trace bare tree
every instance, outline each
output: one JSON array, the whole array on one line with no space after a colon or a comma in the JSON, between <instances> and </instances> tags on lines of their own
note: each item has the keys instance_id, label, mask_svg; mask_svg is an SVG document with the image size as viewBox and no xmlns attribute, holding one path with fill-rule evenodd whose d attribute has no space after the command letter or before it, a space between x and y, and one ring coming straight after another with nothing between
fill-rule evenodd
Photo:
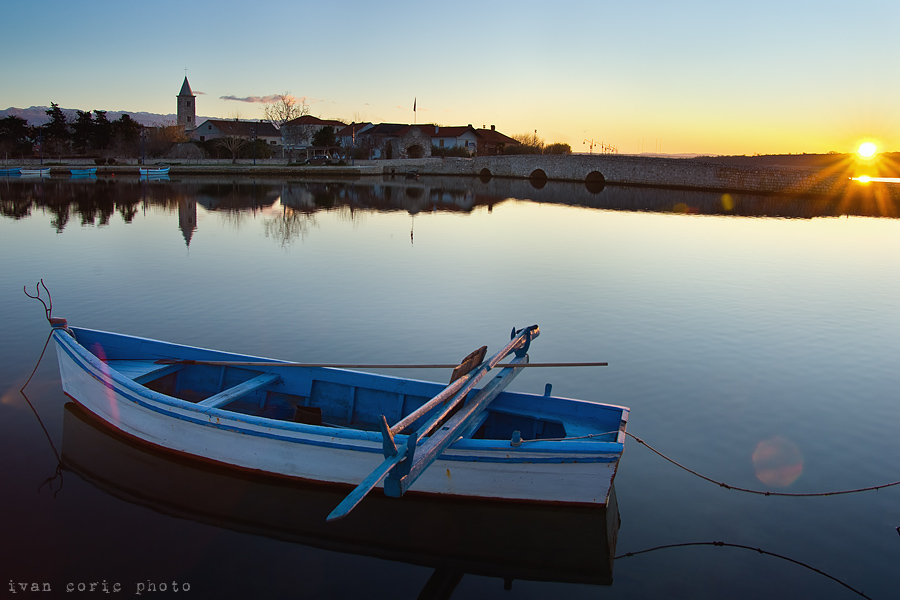
<instances>
[{"instance_id":1,"label":"bare tree","mask_svg":"<svg viewBox=\"0 0 900 600\"><path fill-rule=\"evenodd\" d=\"M148 156L164 156L174 145L187 142L189 139L185 132L183 127L168 122L164 125L159 127L146 128L145 146L145 150Z\"/></svg>"},{"instance_id":2,"label":"bare tree","mask_svg":"<svg viewBox=\"0 0 900 600\"><path fill-rule=\"evenodd\" d=\"M232 164L236 164L237 153L246 145L250 142L243 138L235 136L226 136L221 138L216 138L216 143L232 153Z\"/></svg>"},{"instance_id":3,"label":"bare tree","mask_svg":"<svg viewBox=\"0 0 900 600\"><path fill-rule=\"evenodd\" d=\"M305 97L297 98L287 92L275 96L275 101L264 105L264 117L278 129L285 123L296 118L309 114L309 108Z\"/></svg>"},{"instance_id":4,"label":"bare tree","mask_svg":"<svg viewBox=\"0 0 900 600\"><path fill-rule=\"evenodd\" d=\"M539 151L545 146L545 141L537 135L536 129L533 133L528 132L511 136L514 139L524 146L529 146L535 148Z\"/></svg>"},{"instance_id":5,"label":"bare tree","mask_svg":"<svg viewBox=\"0 0 900 600\"><path fill-rule=\"evenodd\" d=\"M288 149L288 162L292 161L293 148L299 143L296 137L298 133L295 128L282 129L286 123L292 120L309 114L309 107L305 97L297 98L293 96L288 92L274 96L276 100L264 106L264 117L282 133L283 143Z\"/></svg>"}]
</instances>

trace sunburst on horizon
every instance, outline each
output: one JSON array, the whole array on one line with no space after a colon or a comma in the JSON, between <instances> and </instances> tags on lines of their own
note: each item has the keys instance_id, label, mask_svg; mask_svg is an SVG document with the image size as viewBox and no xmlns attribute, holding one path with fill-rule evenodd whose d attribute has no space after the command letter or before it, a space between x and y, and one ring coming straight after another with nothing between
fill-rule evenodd
<instances>
[{"instance_id":1,"label":"sunburst on horizon","mask_svg":"<svg viewBox=\"0 0 900 600\"><path fill-rule=\"evenodd\" d=\"M857 150L857 154L864 159L868 159L873 157L876 153L878 149L877 145L873 142L867 141L860 144Z\"/></svg>"}]
</instances>

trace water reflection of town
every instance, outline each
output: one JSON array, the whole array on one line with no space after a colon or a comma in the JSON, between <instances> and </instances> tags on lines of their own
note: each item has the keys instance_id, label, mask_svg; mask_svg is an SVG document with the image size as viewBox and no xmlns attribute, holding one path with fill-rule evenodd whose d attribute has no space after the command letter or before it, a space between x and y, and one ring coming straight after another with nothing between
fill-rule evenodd
<instances>
[{"instance_id":1,"label":"water reflection of town","mask_svg":"<svg viewBox=\"0 0 900 600\"><path fill-rule=\"evenodd\" d=\"M600 185L493 178L479 179L456 177L411 177L401 175L357 180L290 180L270 178L191 178L151 181L109 177L83 180L54 178L32 179L0 179L0 214L11 219L27 218L34 210L51 214L51 224L60 233L73 221L83 225L107 225L116 213L127 223L149 208L175 211L187 245L197 227L197 205L237 222L263 211L267 217L267 234L287 240L303 234L319 211L342 211L352 219L361 211L404 211L410 214L439 211L466 213L513 199L607 210L753 217L802 218L853 216L898 218L900 209L896 184L860 185L840 197L803 197Z\"/></svg>"}]
</instances>

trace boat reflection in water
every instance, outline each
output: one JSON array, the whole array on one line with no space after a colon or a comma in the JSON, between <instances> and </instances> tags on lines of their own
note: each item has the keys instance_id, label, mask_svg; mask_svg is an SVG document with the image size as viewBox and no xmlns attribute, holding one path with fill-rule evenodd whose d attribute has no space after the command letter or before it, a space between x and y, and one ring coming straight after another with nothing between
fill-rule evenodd
<instances>
[{"instance_id":1,"label":"boat reflection in water","mask_svg":"<svg viewBox=\"0 0 900 600\"><path fill-rule=\"evenodd\" d=\"M619 521L614 487L610 491L609 504L604 508L538 507L530 505L476 501L446 501L407 497L395 500L374 492L343 520L326 523L326 517L346 494L346 489L314 484L300 484L273 477L244 474L166 452L133 441L107 428L72 401L65 405L62 462L65 467L112 496L178 517L327 550L405 562L436 570L427 585L456 585L465 574L503 578L509 586L514 579L538 581L610 585Z\"/></svg>"}]
</instances>

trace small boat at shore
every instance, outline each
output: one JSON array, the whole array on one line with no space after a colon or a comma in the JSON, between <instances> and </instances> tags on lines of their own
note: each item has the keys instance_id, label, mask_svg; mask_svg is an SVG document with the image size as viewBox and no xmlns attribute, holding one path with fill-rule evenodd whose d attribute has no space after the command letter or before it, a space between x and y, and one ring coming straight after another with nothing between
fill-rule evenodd
<instances>
[{"instance_id":1,"label":"small boat at shore","mask_svg":"<svg viewBox=\"0 0 900 600\"><path fill-rule=\"evenodd\" d=\"M47 168L29 169L24 168L20 169L20 175L25 176L44 176L50 174L50 169L48 166Z\"/></svg>"},{"instance_id":2,"label":"small boat at shore","mask_svg":"<svg viewBox=\"0 0 900 600\"><path fill-rule=\"evenodd\" d=\"M19 175L21 170L18 166L14 168L0 168L0 176L4 176Z\"/></svg>"},{"instance_id":3,"label":"small boat at shore","mask_svg":"<svg viewBox=\"0 0 900 600\"><path fill-rule=\"evenodd\" d=\"M145 177L163 176L168 174L170 167L166 166L165 167L147 168L139 168L140 176Z\"/></svg>"},{"instance_id":4,"label":"small boat at shore","mask_svg":"<svg viewBox=\"0 0 900 600\"><path fill-rule=\"evenodd\" d=\"M336 366L298 363L199 348L115 333L67 326L65 319L51 319L64 392L92 415L124 435L159 448L240 470L332 485L350 492L327 519L344 518L373 488L381 487L387 496L400 497L409 489L416 495L486 501L595 507L606 506L624 444L629 408L552 396L548 385L543 395L503 391L516 374L529 365L528 348L539 333L537 325L513 332L509 343L487 360L484 346L456 366L450 385L350 370L357 367L375 368L379 365ZM489 374L493 376L482 388L475 386Z\"/></svg>"},{"instance_id":5,"label":"small boat at shore","mask_svg":"<svg viewBox=\"0 0 900 600\"><path fill-rule=\"evenodd\" d=\"M97 171L96 166L91 168L77 169L69 169L72 176L80 176L95 175Z\"/></svg>"}]
</instances>

